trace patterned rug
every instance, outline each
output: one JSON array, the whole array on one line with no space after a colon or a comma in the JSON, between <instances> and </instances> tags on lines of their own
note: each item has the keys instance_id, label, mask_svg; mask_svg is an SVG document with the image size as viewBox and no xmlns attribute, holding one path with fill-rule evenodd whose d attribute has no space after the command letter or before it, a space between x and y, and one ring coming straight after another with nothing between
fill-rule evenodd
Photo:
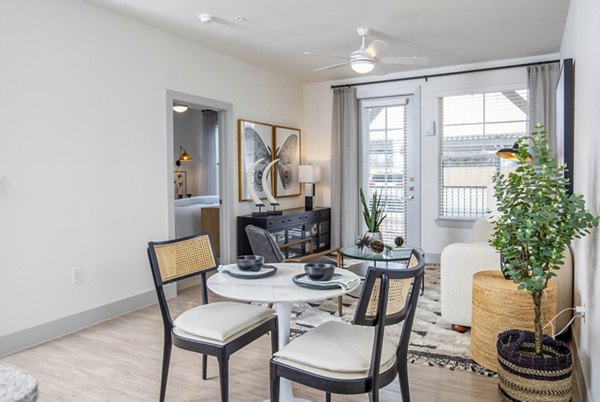
<instances>
[{"instance_id":1,"label":"patterned rug","mask_svg":"<svg viewBox=\"0 0 600 402\"><path fill-rule=\"evenodd\" d=\"M419 299L410 341L408 359L410 363L431 366L438 366L453 370L469 371L486 376L496 376L494 372L486 369L474 362L469 355L470 332L463 334L451 330L451 324L441 318L440 293L440 274L439 265L427 265L425 277L425 292ZM358 298L360 291L355 291L343 297L344 308L342 317L337 316L337 300L328 300L319 302L301 303L295 304L292 312L291 331L293 336L297 336L327 321L339 321L352 322ZM386 334L397 344L402 326L402 324L386 327Z\"/></svg>"}]
</instances>

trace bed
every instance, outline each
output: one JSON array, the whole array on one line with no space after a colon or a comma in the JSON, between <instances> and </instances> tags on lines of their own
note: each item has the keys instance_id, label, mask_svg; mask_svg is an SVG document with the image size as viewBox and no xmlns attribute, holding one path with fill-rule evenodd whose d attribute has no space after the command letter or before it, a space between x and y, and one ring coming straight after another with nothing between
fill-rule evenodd
<instances>
[{"instance_id":1,"label":"bed","mask_svg":"<svg viewBox=\"0 0 600 402\"><path fill-rule=\"evenodd\" d=\"M209 230L206 228L202 228L201 221L201 210L208 207L217 208L219 207L219 196L215 195L210 195L208 196L198 196L180 199L176 199L174 203L175 217L175 237L178 238L187 236Z\"/></svg>"}]
</instances>

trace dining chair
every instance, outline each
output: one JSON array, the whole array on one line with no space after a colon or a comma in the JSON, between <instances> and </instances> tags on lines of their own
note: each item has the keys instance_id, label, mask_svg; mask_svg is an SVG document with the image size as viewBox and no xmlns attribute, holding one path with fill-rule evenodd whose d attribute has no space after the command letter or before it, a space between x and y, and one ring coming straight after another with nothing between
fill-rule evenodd
<instances>
[{"instance_id":1,"label":"dining chair","mask_svg":"<svg viewBox=\"0 0 600 402\"><path fill-rule=\"evenodd\" d=\"M279 382L282 377L326 392L326 401L331 402L331 393L346 394L368 393L370 402L379 402L379 389L391 383L398 374L402 402L410 402L410 396L407 369L407 351L425 265L423 256L414 249L406 268L369 267L352 324L330 321L323 324L293 340L276 353L270 363L270 394L272 402L279 402ZM397 324L404 322L397 347L389 337L384 336L386 326Z\"/></svg>"},{"instance_id":2,"label":"dining chair","mask_svg":"<svg viewBox=\"0 0 600 402\"><path fill-rule=\"evenodd\" d=\"M187 350L202 353L202 379L207 380L207 355L216 357L219 367L221 402L228 402L228 363L230 355L270 331L272 352L277 352L277 321L273 310L264 307L227 301L223 302L208 303L208 297L205 274L216 269L216 262L209 234L197 234L192 236L161 242L149 242L147 250L164 326L164 340L160 400L162 402L165 398L172 345ZM164 292L164 286L197 275L201 277L201 294L202 304L185 311L173 321Z\"/></svg>"},{"instance_id":3,"label":"dining chair","mask_svg":"<svg viewBox=\"0 0 600 402\"><path fill-rule=\"evenodd\" d=\"M264 229L253 225L247 225L245 229L253 254L263 256L265 263L329 263L333 264L337 267L341 267L341 255L338 248L322 251L317 253L313 253L314 249L311 237L305 238L282 244L277 244L271 233ZM285 259L282 250L299 244L305 244L307 255L300 257ZM342 317L343 311L343 303L342 296L337 297L338 315ZM335 258L329 256L334 254Z\"/></svg>"}]
</instances>

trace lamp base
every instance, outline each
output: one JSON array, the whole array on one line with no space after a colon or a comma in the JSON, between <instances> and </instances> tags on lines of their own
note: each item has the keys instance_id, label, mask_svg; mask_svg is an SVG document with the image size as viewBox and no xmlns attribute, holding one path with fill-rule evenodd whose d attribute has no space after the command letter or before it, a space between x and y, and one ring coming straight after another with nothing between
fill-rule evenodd
<instances>
[{"instance_id":1,"label":"lamp base","mask_svg":"<svg viewBox=\"0 0 600 402\"><path fill-rule=\"evenodd\" d=\"M305 199L305 209L306 211L310 211L313 210L313 196L306 196Z\"/></svg>"}]
</instances>

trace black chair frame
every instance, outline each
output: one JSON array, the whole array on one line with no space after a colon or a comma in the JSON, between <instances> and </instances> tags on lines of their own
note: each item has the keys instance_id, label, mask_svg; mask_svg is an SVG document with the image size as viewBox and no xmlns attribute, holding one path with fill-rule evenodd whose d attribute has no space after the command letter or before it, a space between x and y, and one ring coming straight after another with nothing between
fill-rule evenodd
<instances>
[{"instance_id":1,"label":"black chair frame","mask_svg":"<svg viewBox=\"0 0 600 402\"><path fill-rule=\"evenodd\" d=\"M382 267L369 267L355 316L352 325L374 326L374 338L373 342L370 369L367 377L356 379L339 379L326 377L292 367L272 359L270 365L271 402L279 402L279 379L283 377L292 381L326 392L326 401L330 402L332 393L341 394L354 394L369 393L369 401L375 402L379 400L379 389L391 383L397 374L403 402L410 402L410 395L407 368L407 354L409 341L421 285L424 278L425 261L422 255L413 250L414 255L418 258L418 262L414 268L402 269L389 269ZM399 323L405 321L396 352L396 364L383 372L379 372L385 326ZM414 278L405 306L400 312L390 315L386 315L390 280ZM380 279L379 297L377 307L377 314L373 316L366 316L370 295L375 284L376 279Z\"/></svg>"},{"instance_id":2,"label":"black chair frame","mask_svg":"<svg viewBox=\"0 0 600 402\"><path fill-rule=\"evenodd\" d=\"M174 331L174 327L167 300L162 286L199 275L201 276L201 297L202 305L208 304L208 291L206 283L206 273L216 270L216 266L208 268L204 270L165 281L163 281L154 247L191 239L202 236L208 236L211 243L211 253L212 249L212 240L207 233L198 234L177 239L159 242L149 242L147 250L160 307L164 330L164 340L160 398L161 402L165 400L172 344L186 350L202 353L202 379L207 380L207 355L216 357L219 368L221 402L229 401L228 385L229 381L228 370L229 357L235 352L267 333L271 332L271 342L272 354L278 350L278 332L276 316L227 343L221 345L179 336Z\"/></svg>"}]
</instances>

